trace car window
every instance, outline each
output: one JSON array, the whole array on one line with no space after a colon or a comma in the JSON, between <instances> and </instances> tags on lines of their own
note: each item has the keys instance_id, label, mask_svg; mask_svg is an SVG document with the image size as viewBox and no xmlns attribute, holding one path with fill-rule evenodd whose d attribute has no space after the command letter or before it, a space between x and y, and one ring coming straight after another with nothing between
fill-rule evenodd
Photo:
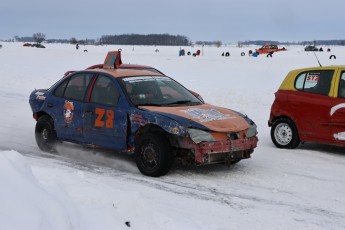
<instances>
[{"instance_id":1,"label":"car window","mask_svg":"<svg viewBox=\"0 0 345 230\"><path fill-rule=\"evenodd\" d=\"M201 104L201 101L197 98L189 91L177 82L168 77L164 76L139 76L135 77L127 77L121 79L121 84L124 86L125 92L128 96L133 104L137 106L142 105L169 105L173 106L177 104L189 103L196 104Z\"/></svg>"},{"instance_id":2,"label":"car window","mask_svg":"<svg viewBox=\"0 0 345 230\"><path fill-rule=\"evenodd\" d=\"M101 75L97 78L97 79L94 86L92 90L90 101L92 103L96 103L111 106L116 106L118 102L119 96L119 94L117 90L114 82L109 78L105 76Z\"/></svg>"},{"instance_id":3,"label":"car window","mask_svg":"<svg viewBox=\"0 0 345 230\"><path fill-rule=\"evenodd\" d=\"M54 95L59 97L63 97L64 92L67 84L69 80L68 78L67 80L66 80L55 89L54 94Z\"/></svg>"},{"instance_id":4,"label":"car window","mask_svg":"<svg viewBox=\"0 0 345 230\"><path fill-rule=\"evenodd\" d=\"M343 72L342 71L340 80L339 84L338 93L338 97L343 98L345 98L345 72Z\"/></svg>"},{"instance_id":5,"label":"car window","mask_svg":"<svg viewBox=\"0 0 345 230\"><path fill-rule=\"evenodd\" d=\"M74 100L82 101L84 98L87 88L92 77L92 74L78 74L71 77L67 85L63 96L66 98Z\"/></svg>"},{"instance_id":6,"label":"car window","mask_svg":"<svg viewBox=\"0 0 345 230\"><path fill-rule=\"evenodd\" d=\"M318 71L312 71L304 72L298 75L295 82L295 88L300 91L308 92L318 94L324 95L328 95L330 90L331 83L334 71L332 70L320 70Z\"/></svg>"}]
</instances>

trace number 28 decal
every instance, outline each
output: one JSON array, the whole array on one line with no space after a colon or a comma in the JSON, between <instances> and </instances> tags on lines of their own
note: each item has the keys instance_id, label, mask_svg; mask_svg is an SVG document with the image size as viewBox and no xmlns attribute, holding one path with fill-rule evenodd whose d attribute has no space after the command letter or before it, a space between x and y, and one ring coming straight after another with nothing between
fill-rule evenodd
<instances>
[{"instance_id":1,"label":"number 28 decal","mask_svg":"<svg viewBox=\"0 0 345 230\"><path fill-rule=\"evenodd\" d=\"M97 117L95 120L95 127L104 127L105 125L105 128L113 128L114 115L114 111L110 110L100 109L102 108L96 108L95 111L96 115L97 113Z\"/></svg>"}]
</instances>

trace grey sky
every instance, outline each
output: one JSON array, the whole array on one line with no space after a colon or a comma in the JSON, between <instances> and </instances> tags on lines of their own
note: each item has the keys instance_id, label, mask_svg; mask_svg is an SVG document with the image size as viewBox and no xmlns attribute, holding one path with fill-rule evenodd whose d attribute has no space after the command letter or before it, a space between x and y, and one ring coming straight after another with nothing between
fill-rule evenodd
<instances>
[{"instance_id":1,"label":"grey sky","mask_svg":"<svg viewBox=\"0 0 345 230\"><path fill-rule=\"evenodd\" d=\"M74 37L78 39L93 38L99 38L103 35L133 33L145 34L156 33L167 33L175 35L185 35L193 41L203 40L208 41L220 40L224 43L235 43L240 40L261 40L296 41L320 39L345 39L345 12L345 0L339 0L218 0L121 0L100 0L96 1L86 0L57 0L53 1L45 0L2 0L0 4L0 39L12 38L16 35L20 36L30 36L34 33L40 32L46 34L47 38L69 38Z\"/></svg>"}]
</instances>

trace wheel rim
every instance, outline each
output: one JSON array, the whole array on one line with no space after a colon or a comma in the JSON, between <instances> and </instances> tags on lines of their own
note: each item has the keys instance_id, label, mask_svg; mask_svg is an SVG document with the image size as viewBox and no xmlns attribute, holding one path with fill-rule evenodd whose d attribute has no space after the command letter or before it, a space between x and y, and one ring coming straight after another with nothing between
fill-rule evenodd
<instances>
[{"instance_id":1,"label":"wheel rim","mask_svg":"<svg viewBox=\"0 0 345 230\"><path fill-rule=\"evenodd\" d=\"M47 141L48 139L48 137L49 133L47 129L43 129L41 135L43 140Z\"/></svg>"},{"instance_id":2,"label":"wheel rim","mask_svg":"<svg viewBox=\"0 0 345 230\"><path fill-rule=\"evenodd\" d=\"M141 160L145 168L152 169L156 167L158 162L158 153L154 145L152 144L148 144L144 146L143 147L141 153Z\"/></svg>"},{"instance_id":3,"label":"wheel rim","mask_svg":"<svg viewBox=\"0 0 345 230\"><path fill-rule=\"evenodd\" d=\"M282 145L286 145L290 143L293 137L293 133L291 128L288 124L284 123L282 123L276 126L274 133L275 140L276 140L278 144Z\"/></svg>"}]
</instances>

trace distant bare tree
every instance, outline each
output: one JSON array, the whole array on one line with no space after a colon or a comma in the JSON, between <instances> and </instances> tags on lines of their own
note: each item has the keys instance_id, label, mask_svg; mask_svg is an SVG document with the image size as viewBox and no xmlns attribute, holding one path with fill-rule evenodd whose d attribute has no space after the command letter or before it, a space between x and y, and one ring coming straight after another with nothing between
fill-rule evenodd
<instances>
[{"instance_id":1,"label":"distant bare tree","mask_svg":"<svg viewBox=\"0 0 345 230\"><path fill-rule=\"evenodd\" d=\"M220 41L215 41L216 48L217 46L218 48L222 46L222 42Z\"/></svg>"},{"instance_id":2,"label":"distant bare tree","mask_svg":"<svg viewBox=\"0 0 345 230\"><path fill-rule=\"evenodd\" d=\"M70 40L70 44L77 44L78 42L76 38L74 37L73 36Z\"/></svg>"},{"instance_id":3,"label":"distant bare tree","mask_svg":"<svg viewBox=\"0 0 345 230\"><path fill-rule=\"evenodd\" d=\"M34 33L33 35L33 39L37 42L36 43L40 44L41 43L45 40L46 35L42 33Z\"/></svg>"}]
</instances>

